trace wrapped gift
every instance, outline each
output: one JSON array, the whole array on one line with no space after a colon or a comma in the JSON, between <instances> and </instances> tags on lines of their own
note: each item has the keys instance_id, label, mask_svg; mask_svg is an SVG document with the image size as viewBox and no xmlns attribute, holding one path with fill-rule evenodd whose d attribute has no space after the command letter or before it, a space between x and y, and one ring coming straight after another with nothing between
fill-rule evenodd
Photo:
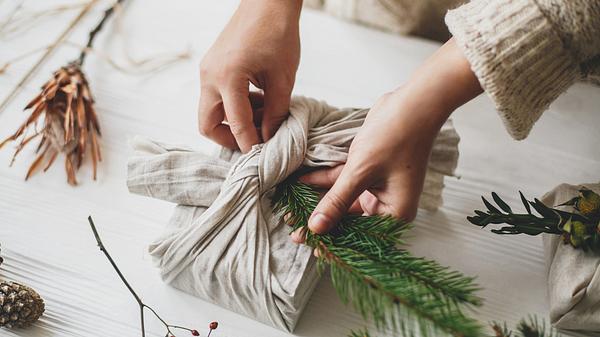
<instances>
[{"instance_id":1,"label":"wrapped gift","mask_svg":"<svg viewBox=\"0 0 600 337\"><path fill-rule=\"evenodd\" d=\"M210 156L198 151L140 138L133 139L134 155L130 158L128 170L128 186L131 192L173 202L178 204L164 234L150 246L150 253L154 258L164 280L179 289L272 326L292 332L318 280L315 261L310 248L293 243L288 236L290 230L273 210L271 199L275 186L301 167L331 167L345 162L350 144L367 115L368 109L338 109L316 100L303 97L294 97L291 102L289 118L283 123L273 138L263 144L256 145L246 154L224 149L216 156ZM443 127L433 147L420 206L429 209L436 209L441 203L444 176L453 174L458 158L457 146L459 139L451 123L447 122Z\"/></svg>"},{"instance_id":2,"label":"wrapped gift","mask_svg":"<svg viewBox=\"0 0 600 337\"><path fill-rule=\"evenodd\" d=\"M596 252L577 249L568 244L563 244L561 236L544 234L544 246L547 265L549 299L550 307L550 318L553 325L559 329L572 330L591 335L600 336L600 255ZM600 184L588 184L579 186L564 184L557 187L542 198L542 202L551 207L565 202L575 197L580 189L587 188L600 194ZM573 211L569 206L563 206L565 211Z\"/></svg>"}]
</instances>

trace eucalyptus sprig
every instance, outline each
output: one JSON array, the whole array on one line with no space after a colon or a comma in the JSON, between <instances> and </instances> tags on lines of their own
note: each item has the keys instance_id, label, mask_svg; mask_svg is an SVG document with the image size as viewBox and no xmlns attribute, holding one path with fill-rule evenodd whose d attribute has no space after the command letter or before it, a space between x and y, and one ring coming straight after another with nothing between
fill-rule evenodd
<instances>
[{"instance_id":1,"label":"eucalyptus sprig","mask_svg":"<svg viewBox=\"0 0 600 337\"><path fill-rule=\"evenodd\" d=\"M480 305L482 300L474 294L478 289L473 279L430 260L413 256L403 248L403 235L411 228L408 224L390 217L346 215L333 231L327 234L318 235L306 230L309 216L319 201L318 194L313 188L298 181L293 177L279 185L274 196L275 209L282 215L286 215L292 231L302 228L305 233L305 243L319 251L318 263L322 270L326 264L330 268L333 285L344 303L349 303L362 314L365 319L372 319L378 328L390 328L406 336L412 336L418 333L422 336L481 336L481 325L466 314L464 310Z\"/></svg>"},{"instance_id":2,"label":"eucalyptus sprig","mask_svg":"<svg viewBox=\"0 0 600 337\"><path fill-rule=\"evenodd\" d=\"M530 201L520 192L520 197L527 213L515 213L509 205L494 192L492 192L492 198L497 207L491 204L484 196L482 199L487 211L474 210L475 216L466 217L468 221L475 225L485 228L489 225L500 224L508 225L492 229L493 234L519 234L538 235L542 233L561 235L564 242L570 244L574 247L589 250L600 251L600 196L589 189L580 189L579 195L564 203L556 206L572 206L574 213L549 207L537 199Z\"/></svg>"}]
</instances>

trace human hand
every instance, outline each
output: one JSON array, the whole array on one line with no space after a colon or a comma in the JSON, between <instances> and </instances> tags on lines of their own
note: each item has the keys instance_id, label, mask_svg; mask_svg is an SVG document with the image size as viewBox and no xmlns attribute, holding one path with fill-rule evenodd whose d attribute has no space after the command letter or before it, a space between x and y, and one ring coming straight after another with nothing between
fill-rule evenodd
<instances>
[{"instance_id":1,"label":"human hand","mask_svg":"<svg viewBox=\"0 0 600 337\"><path fill-rule=\"evenodd\" d=\"M238 148L247 153L253 145L272 137L282 122L287 118L291 94L300 57L299 22L301 0L280 1L276 0L242 0L236 12L203 59L200 68L201 91L198 115L200 133L225 147ZM249 82L264 91L264 97L259 97L264 104L264 109L254 110L252 104L261 93L253 93L251 102L249 88Z\"/></svg>"},{"instance_id":2,"label":"human hand","mask_svg":"<svg viewBox=\"0 0 600 337\"><path fill-rule=\"evenodd\" d=\"M364 123L352 142L346 164L332 168L319 170L303 175L300 180L305 183L329 189L313 212L307 224L311 231L320 234L328 232L349 210L363 212L367 214L389 214L396 218L410 221L414 219L423 185L430 152L439 130L454 109L481 93L481 88L468 63L454 42L450 40L414 73L406 85L380 98L370 110ZM302 229L292 234L293 241L303 242L305 233Z\"/></svg>"}]
</instances>

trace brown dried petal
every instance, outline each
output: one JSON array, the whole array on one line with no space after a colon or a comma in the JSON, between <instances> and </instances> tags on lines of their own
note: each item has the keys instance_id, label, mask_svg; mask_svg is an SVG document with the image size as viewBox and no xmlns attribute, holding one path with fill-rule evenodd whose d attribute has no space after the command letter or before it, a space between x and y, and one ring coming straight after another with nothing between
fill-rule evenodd
<instances>
[{"instance_id":1,"label":"brown dried petal","mask_svg":"<svg viewBox=\"0 0 600 337\"><path fill-rule=\"evenodd\" d=\"M97 138L100 134L100 128L93 104L94 100L90 92L86 78L78 66L71 64L57 70L49 81L44 84L40 93L26 105L26 110L32 109L32 113L13 135L0 143L0 149L6 142L21 140L15 151L14 157L33 139L41 135L43 136L35 153L39 153L27 172L26 179L36 172L46 157L50 159L45 163L44 172L50 167L60 152L65 154L65 167L69 184L76 185L76 172L83 162L88 146L90 148L94 179L96 179L97 164L101 159L100 147ZM43 127L32 136L27 136L27 129L32 128L38 130L38 120Z\"/></svg>"},{"instance_id":2,"label":"brown dried petal","mask_svg":"<svg viewBox=\"0 0 600 337\"><path fill-rule=\"evenodd\" d=\"M45 147L45 148L38 156L34 161L29 168L25 178L25 180L28 180L29 178L41 164L46 153L48 149L48 146Z\"/></svg>"}]
</instances>

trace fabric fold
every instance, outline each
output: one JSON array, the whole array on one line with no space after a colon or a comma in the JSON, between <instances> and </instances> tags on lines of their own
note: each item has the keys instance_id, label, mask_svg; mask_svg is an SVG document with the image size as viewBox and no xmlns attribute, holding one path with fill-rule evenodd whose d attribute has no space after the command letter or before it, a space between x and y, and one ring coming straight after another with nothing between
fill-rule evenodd
<instances>
[{"instance_id":1,"label":"fabric fold","mask_svg":"<svg viewBox=\"0 0 600 337\"><path fill-rule=\"evenodd\" d=\"M550 319L552 324L559 329L572 330L584 334L596 336L600 333L600 257L597 253L574 248L570 245L562 243L560 236L544 234L544 243L548 280L548 289L550 308ZM543 196L542 200L547 206L552 207L569 200L577 195L579 190L584 187L600 193L600 184L575 185L563 184ZM573 211L566 206L562 206L565 211Z\"/></svg>"},{"instance_id":2,"label":"fabric fold","mask_svg":"<svg viewBox=\"0 0 600 337\"><path fill-rule=\"evenodd\" d=\"M331 167L345 162L350 144L366 116L368 109L338 109L316 100L303 97L294 97L291 102L289 118L284 122L273 138L263 144L256 145L246 154L223 149L218 156L210 156L184 148L136 137L132 144L135 151L128 164L128 185L131 192L177 203L175 211L163 235L150 245L150 253L155 260L163 279L175 287L209 301L267 324L288 331L293 330L319 277L310 248L292 243L288 236L290 230L272 211L271 197L274 187L302 166L315 167ZM453 174L458 158L457 146L459 138L449 121L443 128L434 145L420 206L433 210L440 205L444 176Z\"/></svg>"}]
</instances>

